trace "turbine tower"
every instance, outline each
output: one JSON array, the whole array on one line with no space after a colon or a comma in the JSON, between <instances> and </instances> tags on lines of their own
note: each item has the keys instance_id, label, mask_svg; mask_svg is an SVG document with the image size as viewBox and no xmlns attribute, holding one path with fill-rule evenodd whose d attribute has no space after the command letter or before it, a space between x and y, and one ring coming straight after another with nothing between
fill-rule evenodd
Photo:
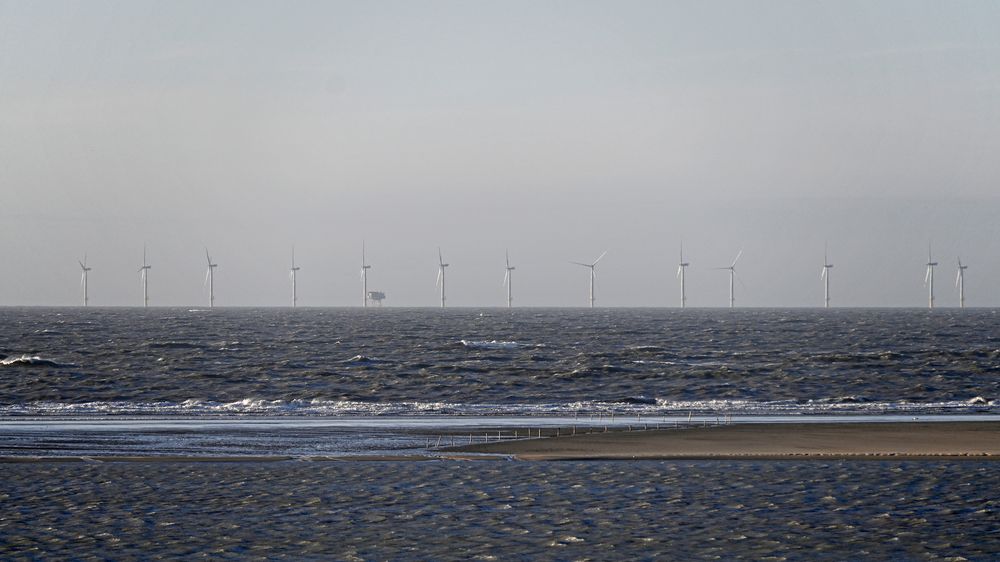
<instances>
[{"instance_id":1,"label":"turbine tower","mask_svg":"<svg viewBox=\"0 0 1000 562\"><path fill-rule=\"evenodd\" d=\"M820 278L824 281L824 308L830 308L830 291L829 293L830 274L829 270L835 266L828 261L826 248L825 247L824 256L824 263Z\"/></svg>"},{"instance_id":2,"label":"turbine tower","mask_svg":"<svg viewBox=\"0 0 1000 562\"><path fill-rule=\"evenodd\" d=\"M681 284L681 308L686 308L686 284L685 275L686 269L690 264L684 260L683 251L683 244L681 241L680 252L680 260L677 272L677 277L679 277Z\"/></svg>"},{"instance_id":3,"label":"turbine tower","mask_svg":"<svg viewBox=\"0 0 1000 562\"><path fill-rule=\"evenodd\" d=\"M960 308L965 308L965 301L964 278L965 271L968 267L967 265L963 265L959 256L958 261L958 271L956 281L956 285L959 290L959 296Z\"/></svg>"},{"instance_id":4,"label":"turbine tower","mask_svg":"<svg viewBox=\"0 0 1000 562\"><path fill-rule=\"evenodd\" d=\"M440 288L441 308L445 308L446 295L445 294L445 268L449 266L449 264L443 262L440 246L439 249L439 269L436 283Z\"/></svg>"},{"instance_id":5,"label":"turbine tower","mask_svg":"<svg viewBox=\"0 0 1000 562\"><path fill-rule=\"evenodd\" d=\"M207 247L205 250L207 262L206 281L209 288L209 307L214 309L214 269L219 265L212 262Z\"/></svg>"},{"instance_id":6,"label":"turbine tower","mask_svg":"<svg viewBox=\"0 0 1000 562\"><path fill-rule=\"evenodd\" d=\"M87 266L87 256L85 252L85 256L82 262L78 261L82 271L81 283L83 290L83 306L87 307L89 302L88 285L88 273L93 269Z\"/></svg>"},{"instance_id":7,"label":"turbine tower","mask_svg":"<svg viewBox=\"0 0 1000 562\"><path fill-rule=\"evenodd\" d=\"M925 276L925 283L928 287L929 291L929 309L933 309L935 300L934 293L934 268L939 264L934 261L933 262L930 245L928 248L928 257L927 268Z\"/></svg>"},{"instance_id":8,"label":"turbine tower","mask_svg":"<svg viewBox=\"0 0 1000 562\"><path fill-rule=\"evenodd\" d=\"M726 267L713 268L719 270L728 270L730 279L729 282L729 308L735 308L734 284L736 277L735 267L743 252L742 248L730 266Z\"/></svg>"},{"instance_id":9,"label":"turbine tower","mask_svg":"<svg viewBox=\"0 0 1000 562\"><path fill-rule=\"evenodd\" d=\"M590 269L590 278L589 301L590 308L594 308L595 297L594 292L596 274L595 272L595 268L598 262L606 255L607 251L606 249L593 263L570 262L570 263L586 267Z\"/></svg>"},{"instance_id":10,"label":"turbine tower","mask_svg":"<svg viewBox=\"0 0 1000 562\"><path fill-rule=\"evenodd\" d=\"M368 269L372 267L366 263L366 250L364 241L363 240L362 257L361 277L363 288L363 307L368 307L367 273Z\"/></svg>"},{"instance_id":11,"label":"turbine tower","mask_svg":"<svg viewBox=\"0 0 1000 562\"><path fill-rule=\"evenodd\" d=\"M506 263L505 270L505 277L503 283L507 287L506 303L508 309L512 307L511 276L511 272L517 268L511 266L509 260L509 252L505 251Z\"/></svg>"},{"instance_id":12,"label":"turbine tower","mask_svg":"<svg viewBox=\"0 0 1000 562\"><path fill-rule=\"evenodd\" d=\"M297 272L301 269L295 265L295 260L294 245L292 251L290 275L292 286L292 306L294 309L297 305ZM209 261L210 265L211 263L210 259Z\"/></svg>"},{"instance_id":13,"label":"turbine tower","mask_svg":"<svg viewBox=\"0 0 1000 562\"><path fill-rule=\"evenodd\" d=\"M146 247L144 244L143 255L143 263L139 270L141 277L143 292L143 307L147 309L149 300L148 295L148 278L147 271L151 269L151 265L147 264Z\"/></svg>"}]
</instances>

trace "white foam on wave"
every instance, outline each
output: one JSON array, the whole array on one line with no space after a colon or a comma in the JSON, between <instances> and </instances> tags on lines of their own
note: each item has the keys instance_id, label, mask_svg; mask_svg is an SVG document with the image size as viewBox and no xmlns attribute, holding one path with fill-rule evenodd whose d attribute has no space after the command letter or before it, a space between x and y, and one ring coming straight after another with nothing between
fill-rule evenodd
<instances>
[{"instance_id":1,"label":"white foam on wave","mask_svg":"<svg viewBox=\"0 0 1000 562\"><path fill-rule=\"evenodd\" d=\"M347 400L297 399L292 400L248 398L228 402L194 399L177 402L96 401L83 403L37 402L0 406L0 416L80 416L105 415L222 416L412 416L433 415L482 416L558 416L606 413L652 416L684 415L690 412L698 414L734 414L754 416L783 415L875 415L960 414L977 413L1000 414L1000 401L977 397L969 400L949 401L928 403L898 402L759 401L722 399L716 400L669 401L665 400L584 401L565 403L510 404L488 403L421 402L372 402Z\"/></svg>"},{"instance_id":2,"label":"white foam on wave","mask_svg":"<svg viewBox=\"0 0 1000 562\"><path fill-rule=\"evenodd\" d=\"M22 355L18 357L9 357L0 359L0 366L16 366L20 365L25 366L37 366L60 367L66 366L55 361L36 356Z\"/></svg>"},{"instance_id":3,"label":"white foam on wave","mask_svg":"<svg viewBox=\"0 0 1000 562\"><path fill-rule=\"evenodd\" d=\"M497 340L487 341L475 341L462 339L460 342L464 347L475 349L514 349L521 346L520 342L512 341L501 341Z\"/></svg>"}]
</instances>

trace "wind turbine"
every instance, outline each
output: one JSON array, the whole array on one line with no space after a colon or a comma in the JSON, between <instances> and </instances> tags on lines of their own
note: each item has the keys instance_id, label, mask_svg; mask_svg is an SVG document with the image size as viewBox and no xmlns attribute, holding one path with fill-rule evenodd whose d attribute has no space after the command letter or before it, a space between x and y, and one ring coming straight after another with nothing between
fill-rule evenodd
<instances>
[{"instance_id":1,"label":"wind turbine","mask_svg":"<svg viewBox=\"0 0 1000 562\"><path fill-rule=\"evenodd\" d=\"M365 244L363 240L362 257L362 261L361 276L363 287L363 307L368 307L367 275L367 270L372 268L367 264L366 259Z\"/></svg>"},{"instance_id":2,"label":"wind turbine","mask_svg":"<svg viewBox=\"0 0 1000 562\"><path fill-rule=\"evenodd\" d=\"M595 297L594 293L595 279L596 278L595 267L600 260L607 254L607 249L594 262L589 264L585 263L571 261L570 263L586 267L590 269L590 279L589 302L590 308L594 308Z\"/></svg>"},{"instance_id":3,"label":"wind turbine","mask_svg":"<svg viewBox=\"0 0 1000 562\"><path fill-rule=\"evenodd\" d=\"M212 262L207 247L205 250L207 262L206 281L209 287L209 307L214 309L214 269L219 265Z\"/></svg>"},{"instance_id":4,"label":"wind turbine","mask_svg":"<svg viewBox=\"0 0 1000 562\"><path fill-rule=\"evenodd\" d=\"M83 302L84 308L88 306L89 299L88 288L88 273L93 269L87 266L87 257L86 252L83 262L78 261L82 271L81 283L83 288L84 298Z\"/></svg>"},{"instance_id":5,"label":"wind turbine","mask_svg":"<svg viewBox=\"0 0 1000 562\"><path fill-rule=\"evenodd\" d=\"M683 242L681 242L680 251L680 260L677 272L677 277L679 277L681 284L681 308L686 308L686 290L685 275L686 269L690 264L684 261L683 250Z\"/></svg>"},{"instance_id":6,"label":"wind turbine","mask_svg":"<svg viewBox=\"0 0 1000 562\"><path fill-rule=\"evenodd\" d=\"M446 299L445 292L445 268L449 266L449 264L443 262L440 246L439 249L439 268L436 285L440 286L441 304L441 308L444 308Z\"/></svg>"},{"instance_id":7,"label":"wind turbine","mask_svg":"<svg viewBox=\"0 0 1000 562\"><path fill-rule=\"evenodd\" d=\"M719 270L728 270L730 275L729 290L729 308L735 308L734 285L736 277L735 267L743 252L741 248L736 257L730 266L713 268Z\"/></svg>"},{"instance_id":8,"label":"wind turbine","mask_svg":"<svg viewBox=\"0 0 1000 562\"><path fill-rule=\"evenodd\" d=\"M506 299L507 309L512 307L511 278L511 272L517 268L511 266L509 260L509 252L505 251L506 262L505 271L505 277L503 283L507 288L507 295Z\"/></svg>"},{"instance_id":9,"label":"wind turbine","mask_svg":"<svg viewBox=\"0 0 1000 562\"><path fill-rule=\"evenodd\" d=\"M958 271L956 281L956 285L959 290L960 308L965 308L964 274L964 273L968 266L962 264L960 257L958 259Z\"/></svg>"},{"instance_id":10,"label":"wind turbine","mask_svg":"<svg viewBox=\"0 0 1000 562\"><path fill-rule=\"evenodd\" d=\"M939 264L933 261L931 253L931 249L929 244L928 249L928 257L927 268L925 276L925 283L929 289L929 309L934 309L934 268Z\"/></svg>"},{"instance_id":11,"label":"wind turbine","mask_svg":"<svg viewBox=\"0 0 1000 562\"><path fill-rule=\"evenodd\" d=\"M826 247L824 253L824 263L821 274L821 278L824 282L824 308L830 308L830 295L829 290L830 274L829 270L835 266L828 261Z\"/></svg>"},{"instance_id":12,"label":"wind turbine","mask_svg":"<svg viewBox=\"0 0 1000 562\"><path fill-rule=\"evenodd\" d=\"M301 269L295 265L295 260L294 245L292 251L290 275L292 286L292 306L294 309L297 305L297 272ZM215 266L211 266L211 262L209 259L210 268Z\"/></svg>"},{"instance_id":13,"label":"wind turbine","mask_svg":"<svg viewBox=\"0 0 1000 562\"><path fill-rule=\"evenodd\" d=\"M150 268L151 270L151 265L147 264L146 247L144 244L143 255L143 264L139 269L143 290L143 304L144 308L148 307L149 298L148 297L148 277L147 273Z\"/></svg>"}]
</instances>

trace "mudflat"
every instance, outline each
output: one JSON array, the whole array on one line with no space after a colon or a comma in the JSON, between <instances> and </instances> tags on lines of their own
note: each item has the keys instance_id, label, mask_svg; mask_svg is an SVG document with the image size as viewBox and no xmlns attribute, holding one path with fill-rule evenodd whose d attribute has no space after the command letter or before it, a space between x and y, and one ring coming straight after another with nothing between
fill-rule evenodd
<instances>
[{"instance_id":1,"label":"mudflat","mask_svg":"<svg viewBox=\"0 0 1000 562\"><path fill-rule=\"evenodd\" d=\"M625 459L827 459L834 457L865 459L904 458L916 459L973 458L980 460L1000 460L1000 421L994 422L950 422L747 424L638 431L580 434L568 436L478 444L446 449L456 453L490 453L508 455L524 460Z\"/></svg>"}]
</instances>

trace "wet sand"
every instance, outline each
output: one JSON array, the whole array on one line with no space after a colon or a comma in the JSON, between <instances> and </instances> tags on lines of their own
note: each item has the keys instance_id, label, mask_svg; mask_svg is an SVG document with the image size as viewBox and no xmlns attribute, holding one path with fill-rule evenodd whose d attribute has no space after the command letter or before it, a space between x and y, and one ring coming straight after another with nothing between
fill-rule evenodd
<instances>
[{"instance_id":1,"label":"wet sand","mask_svg":"<svg viewBox=\"0 0 1000 562\"><path fill-rule=\"evenodd\" d=\"M897 458L912 459L973 458L977 460L1000 460L1000 422L909 422L905 423L751 424L626 432L599 433L472 445L444 449L455 453L489 453L507 455L523 460L670 459L821 459L840 458L873 459Z\"/></svg>"}]
</instances>

